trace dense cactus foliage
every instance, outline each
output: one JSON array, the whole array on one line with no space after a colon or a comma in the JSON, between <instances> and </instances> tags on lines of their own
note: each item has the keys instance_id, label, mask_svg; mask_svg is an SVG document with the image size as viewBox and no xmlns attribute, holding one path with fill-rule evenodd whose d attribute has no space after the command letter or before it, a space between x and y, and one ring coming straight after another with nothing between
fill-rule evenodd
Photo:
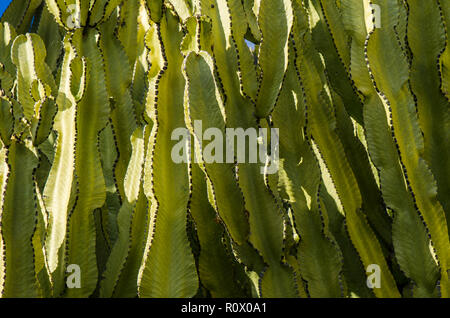
<instances>
[{"instance_id":1,"label":"dense cactus foliage","mask_svg":"<svg viewBox=\"0 0 450 318\"><path fill-rule=\"evenodd\" d=\"M450 297L450 38L450 1L444 0L13 0L0 21L0 295L7 297ZM232 127L245 132L251 145L251 131L266 132L257 139L258 150L242 154L243 145L226 135Z\"/></svg>"}]
</instances>

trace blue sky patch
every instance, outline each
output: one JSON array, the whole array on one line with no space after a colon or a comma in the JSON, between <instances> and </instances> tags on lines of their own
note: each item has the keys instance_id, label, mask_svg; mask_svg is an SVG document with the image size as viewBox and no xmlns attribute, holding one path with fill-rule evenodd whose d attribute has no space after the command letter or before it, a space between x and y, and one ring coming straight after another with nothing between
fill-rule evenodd
<instances>
[{"instance_id":1,"label":"blue sky patch","mask_svg":"<svg viewBox=\"0 0 450 318\"><path fill-rule=\"evenodd\" d=\"M2 16L4 11L5 11L11 1L12 0L0 0L0 16Z\"/></svg>"}]
</instances>

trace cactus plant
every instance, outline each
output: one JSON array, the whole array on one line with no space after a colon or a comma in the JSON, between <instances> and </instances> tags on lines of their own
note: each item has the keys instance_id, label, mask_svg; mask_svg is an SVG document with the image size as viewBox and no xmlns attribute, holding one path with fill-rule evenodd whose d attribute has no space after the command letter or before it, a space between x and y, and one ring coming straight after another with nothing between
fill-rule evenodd
<instances>
[{"instance_id":1,"label":"cactus plant","mask_svg":"<svg viewBox=\"0 0 450 318\"><path fill-rule=\"evenodd\" d=\"M450 3L441 0L112 0L13 0L0 19L0 296L5 297L421 297L450 297L450 84Z\"/></svg>"}]
</instances>

